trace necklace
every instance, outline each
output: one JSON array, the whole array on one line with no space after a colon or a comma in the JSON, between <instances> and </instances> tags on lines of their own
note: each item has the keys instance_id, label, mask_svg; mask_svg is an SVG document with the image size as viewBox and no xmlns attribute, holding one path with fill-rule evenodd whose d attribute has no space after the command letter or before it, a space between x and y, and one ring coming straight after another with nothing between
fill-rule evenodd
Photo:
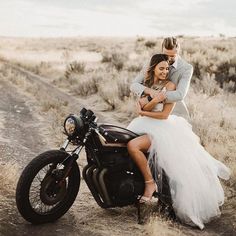
<instances>
[{"instance_id":1,"label":"necklace","mask_svg":"<svg viewBox=\"0 0 236 236\"><path fill-rule=\"evenodd\" d=\"M166 81L158 80L158 82L154 84L153 84L151 88L156 90L160 90L164 88L168 81L164 80Z\"/></svg>"}]
</instances>

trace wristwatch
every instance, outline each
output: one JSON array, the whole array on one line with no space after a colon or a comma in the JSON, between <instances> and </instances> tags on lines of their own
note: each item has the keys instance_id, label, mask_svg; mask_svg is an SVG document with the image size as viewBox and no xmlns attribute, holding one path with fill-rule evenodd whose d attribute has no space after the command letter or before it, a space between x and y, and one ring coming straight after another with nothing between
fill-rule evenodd
<instances>
[{"instance_id":1,"label":"wristwatch","mask_svg":"<svg viewBox=\"0 0 236 236\"><path fill-rule=\"evenodd\" d=\"M153 99L150 95L149 96L148 94L147 99L149 102Z\"/></svg>"}]
</instances>

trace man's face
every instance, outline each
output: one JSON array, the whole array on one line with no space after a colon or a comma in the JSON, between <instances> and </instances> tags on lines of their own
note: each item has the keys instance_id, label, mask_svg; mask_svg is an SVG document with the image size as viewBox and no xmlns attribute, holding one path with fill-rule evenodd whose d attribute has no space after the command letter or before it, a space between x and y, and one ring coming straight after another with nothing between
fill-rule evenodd
<instances>
[{"instance_id":1,"label":"man's face","mask_svg":"<svg viewBox=\"0 0 236 236\"><path fill-rule=\"evenodd\" d=\"M170 50L170 49L163 48L163 53L167 55L168 56L169 64L172 65L175 61L177 57L178 53L177 49L175 48Z\"/></svg>"}]
</instances>

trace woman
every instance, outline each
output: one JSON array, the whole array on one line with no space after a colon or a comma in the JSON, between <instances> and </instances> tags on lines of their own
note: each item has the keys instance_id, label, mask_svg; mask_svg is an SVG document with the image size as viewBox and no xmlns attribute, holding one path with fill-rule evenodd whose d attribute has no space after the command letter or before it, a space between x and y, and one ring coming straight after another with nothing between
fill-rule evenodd
<instances>
[{"instance_id":1,"label":"woman","mask_svg":"<svg viewBox=\"0 0 236 236\"><path fill-rule=\"evenodd\" d=\"M138 111L140 116L134 119L127 128L138 134L146 134L132 140L128 144L128 151L142 173L145 181L145 190L139 202L144 202L149 201L157 190L157 186L153 179L149 166L157 170L157 165L163 168L168 177L174 209L177 216L184 222L188 224L197 225L200 229L204 229L204 223L209 222L210 219L220 214L219 206L223 205L224 199L224 193L218 177L225 179L229 179L229 169L222 163L213 158L201 145L198 137L192 132L191 125L183 118L170 114L175 104L167 103L158 103L155 98L146 97L139 99L138 106ZM167 80L168 70L168 57L162 54L156 54L151 59L149 68L146 75L145 82L146 86L160 90L175 90L175 85L171 82ZM149 154L148 164L143 152L148 150Z\"/></svg>"}]
</instances>

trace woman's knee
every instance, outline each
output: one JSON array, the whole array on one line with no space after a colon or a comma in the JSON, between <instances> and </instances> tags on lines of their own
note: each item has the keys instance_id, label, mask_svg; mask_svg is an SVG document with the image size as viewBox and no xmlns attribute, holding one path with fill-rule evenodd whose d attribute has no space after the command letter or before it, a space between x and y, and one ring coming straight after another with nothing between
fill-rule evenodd
<instances>
[{"instance_id":1,"label":"woman's knee","mask_svg":"<svg viewBox=\"0 0 236 236\"><path fill-rule=\"evenodd\" d=\"M127 143L127 148L129 152L132 152L139 151L140 148L138 144L135 140L135 139L131 140Z\"/></svg>"},{"instance_id":2,"label":"woman's knee","mask_svg":"<svg viewBox=\"0 0 236 236\"><path fill-rule=\"evenodd\" d=\"M151 144L150 137L149 139L148 135L144 135L139 137L138 137L129 141L127 145L128 151L130 152L141 151L143 152L147 151Z\"/></svg>"}]
</instances>

